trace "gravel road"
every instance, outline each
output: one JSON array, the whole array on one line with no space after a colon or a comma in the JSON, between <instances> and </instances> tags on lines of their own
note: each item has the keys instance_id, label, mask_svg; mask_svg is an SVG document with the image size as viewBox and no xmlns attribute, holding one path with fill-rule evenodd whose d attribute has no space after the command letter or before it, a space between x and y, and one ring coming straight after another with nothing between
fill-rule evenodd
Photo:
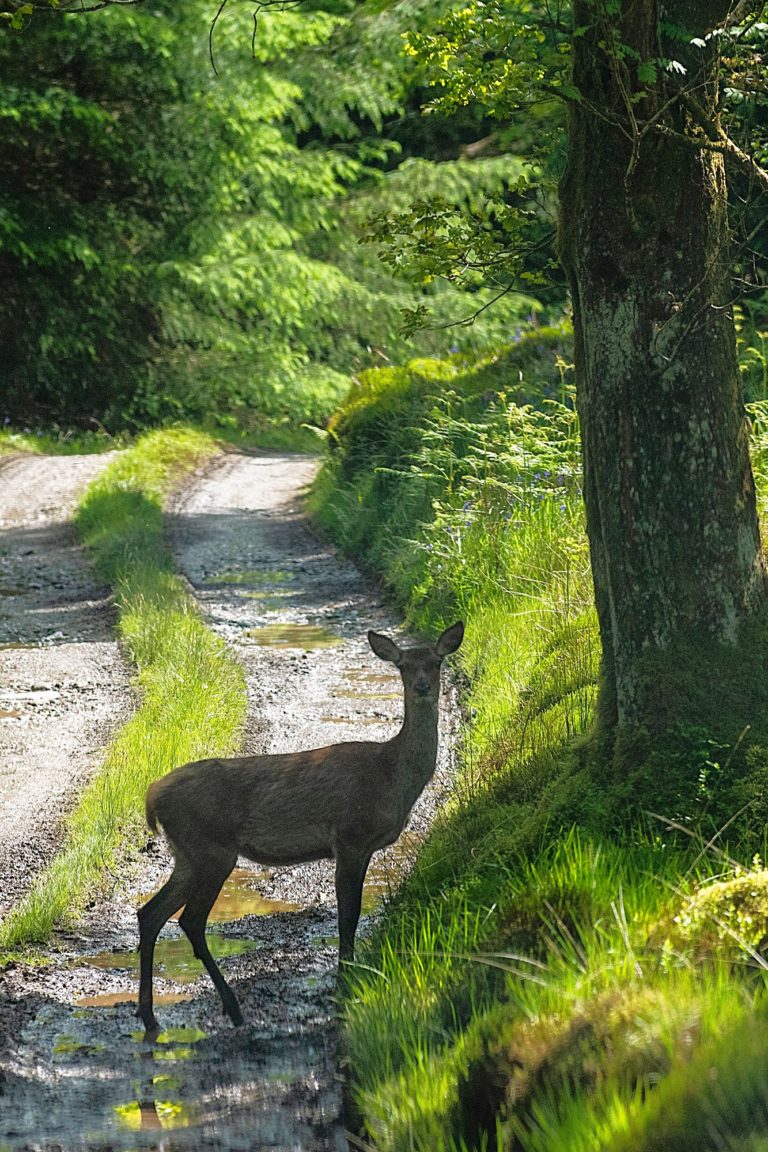
<instances>
[{"instance_id":1,"label":"gravel road","mask_svg":"<svg viewBox=\"0 0 768 1152\"><path fill-rule=\"evenodd\" d=\"M0 461L0 916L23 894L35 872L50 858L60 837L61 822L98 762L98 755L127 708L129 697L127 673L114 638L114 620L106 589L96 582L69 520L79 495L109 460L109 455L74 457L14 457Z\"/></svg>"},{"instance_id":2,"label":"gravel road","mask_svg":"<svg viewBox=\"0 0 768 1152\"><path fill-rule=\"evenodd\" d=\"M146 1044L135 1020L135 908L167 876L171 863L161 840L155 838L137 863L129 861L110 899L92 910L75 933L59 936L42 968L20 965L0 974L0 1148L5 1152L95 1149L243 1152L261 1148L323 1152L349 1147L335 1010L336 923L330 863L264 871L242 861L213 914L212 937L247 1019L244 1027L235 1030L222 1017L218 1000L173 922L165 928L159 947L158 1016L166 1030L155 1045ZM246 667L249 695L246 751L281 751L361 738L383 740L396 733L402 714L402 692L397 671L376 659L364 638L368 628L398 633L380 592L309 529L301 502L318 463L312 457L232 454L219 457L186 486L170 510L169 531L179 566L186 575L208 623L226 638ZM449 689L443 704L445 724L436 779L423 796L399 845L373 859L365 903L372 911L400 874L450 780L454 705ZM94 597L92 617L107 616ZM103 706L115 708L114 693Z\"/></svg>"}]
</instances>

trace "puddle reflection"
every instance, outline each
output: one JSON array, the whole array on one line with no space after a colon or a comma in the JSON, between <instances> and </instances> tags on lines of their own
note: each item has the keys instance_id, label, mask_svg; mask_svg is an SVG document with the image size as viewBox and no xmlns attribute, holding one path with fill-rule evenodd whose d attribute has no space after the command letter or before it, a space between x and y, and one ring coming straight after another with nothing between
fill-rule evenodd
<instances>
[{"instance_id":1,"label":"puddle reflection","mask_svg":"<svg viewBox=\"0 0 768 1152\"><path fill-rule=\"evenodd\" d=\"M195 1122L195 1115L189 1105L174 1101L149 1099L141 1101L137 1100L124 1105L115 1106L115 1113L122 1127L136 1131L156 1131L164 1129L185 1128Z\"/></svg>"},{"instance_id":2,"label":"puddle reflection","mask_svg":"<svg viewBox=\"0 0 768 1152\"><path fill-rule=\"evenodd\" d=\"M382 716L352 715L353 716L330 715L319 716L319 722L358 727L378 725L382 726L391 725L394 723L390 718Z\"/></svg>"},{"instance_id":3,"label":"puddle reflection","mask_svg":"<svg viewBox=\"0 0 768 1152\"><path fill-rule=\"evenodd\" d=\"M254 886L260 875L246 868L235 868L226 881L208 917L210 923L224 922L239 919L246 915L268 915L276 913L299 911L302 905L294 903L266 898L260 894Z\"/></svg>"},{"instance_id":4,"label":"puddle reflection","mask_svg":"<svg viewBox=\"0 0 768 1152\"><path fill-rule=\"evenodd\" d=\"M335 696L360 700L402 700L403 696L402 691L398 692L362 691L358 689L348 688L350 689L337 689L334 693Z\"/></svg>"},{"instance_id":5,"label":"puddle reflection","mask_svg":"<svg viewBox=\"0 0 768 1152\"><path fill-rule=\"evenodd\" d=\"M107 1046L103 1043L86 1041L68 1034L59 1034L54 1042L53 1051L53 1056L84 1055L95 1055L105 1051Z\"/></svg>"},{"instance_id":6,"label":"puddle reflection","mask_svg":"<svg viewBox=\"0 0 768 1152\"><path fill-rule=\"evenodd\" d=\"M273 589L255 590L246 590L241 593L242 597L267 602L273 601L278 602L288 599L296 594L290 590L281 590Z\"/></svg>"},{"instance_id":7,"label":"puddle reflection","mask_svg":"<svg viewBox=\"0 0 768 1152\"><path fill-rule=\"evenodd\" d=\"M348 667L343 670L346 679L366 683L386 684L392 686L398 683L396 676L384 674L378 671L365 670L353 667ZM398 695L402 697L402 690Z\"/></svg>"},{"instance_id":8,"label":"puddle reflection","mask_svg":"<svg viewBox=\"0 0 768 1152\"><path fill-rule=\"evenodd\" d=\"M261 895L254 886L263 874L249 869L237 867L230 874L224 884L208 917L208 923L220 923L236 920L248 915L269 915L277 913L298 911L302 906L291 902L269 899ZM137 904L142 905L160 889L155 889L142 895ZM180 912L174 915L171 919L178 920Z\"/></svg>"},{"instance_id":9,"label":"puddle reflection","mask_svg":"<svg viewBox=\"0 0 768 1152\"><path fill-rule=\"evenodd\" d=\"M79 1008L93 1007L114 1007L120 1004L138 1002L138 991L123 990L119 992L95 994L79 998L75 1003ZM192 992L188 993L156 993L153 998L156 1005L161 1006L172 1005L192 999Z\"/></svg>"},{"instance_id":10,"label":"puddle reflection","mask_svg":"<svg viewBox=\"0 0 768 1152\"><path fill-rule=\"evenodd\" d=\"M363 913L371 913L386 899L390 897L399 886L413 859L422 841L422 836L412 832L405 832L394 845L392 845L385 856L372 862L368 869L363 889L361 909Z\"/></svg>"},{"instance_id":11,"label":"puddle reflection","mask_svg":"<svg viewBox=\"0 0 768 1152\"><path fill-rule=\"evenodd\" d=\"M207 586L224 584L229 585L261 585L280 584L290 580L291 574L286 570L275 569L271 570L230 570L206 577L202 583Z\"/></svg>"},{"instance_id":12,"label":"puddle reflection","mask_svg":"<svg viewBox=\"0 0 768 1152\"><path fill-rule=\"evenodd\" d=\"M342 642L340 636L323 626L304 624L275 624L247 630L244 634L257 645L276 648L294 648L309 650L338 646Z\"/></svg>"},{"instance_id":13,"label":"puddle reflection","mask_svg":"<svg viewBox=\"0 0 768 1152\"><path fill-rule=\"evenodd\" d=\"M205 970L201 962L195 958L190 944L185 936L157 940L155 951L155 970L158 976L183 984L194 982ZM83 956L76 961L76 966L94 967L98 969L138 972L139 956L136 951L116 951ZM262 942L251 939L229 939L215 933L207 933L206 937L210 951L216 959L243 954L258 948Z\"/></svg>"}]
</instances>

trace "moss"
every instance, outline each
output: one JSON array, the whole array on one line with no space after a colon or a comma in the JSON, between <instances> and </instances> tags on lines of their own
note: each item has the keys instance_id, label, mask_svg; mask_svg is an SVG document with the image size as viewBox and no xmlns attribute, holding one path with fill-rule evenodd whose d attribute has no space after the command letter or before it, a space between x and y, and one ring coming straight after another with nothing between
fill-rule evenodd
<instances>
[{"instance_id":1,"label":"moss","mask_svg":"<svg viewBox=\"0 0 768 1152\"><path fill-rule=\"evenodd\" d=\"M572 1096L579 1093L591 1093L607 1082L628 1087L666 1075L672 1066L675 1048L681 1050L690 1040L690 1005L676 1002L661 990L637 986L610 991L587 1000L566 1019L555 1016L532 1020L522 1020L509 1004L497 1004L482 1018L476 1021L466 1043L466 1071L458 1086L454 1118L455 1129L471 1148L496 1132L497 1116L502 1119L502 1127L508 1134L524 1132L538 1101L549 1096ZM508 1137L504 1147L520 1147Z\"/></svg>"},{"instance_id":2,"label":"moss","mask_svg":"<svg viewBox=\"0 0 768 1152\"><path fill-rule=\"evenodd\" d=\"M709 1039L691 1059L678 1059L670 1073L646 1102L646 1107L639 1111L626 1135L611 1142L610 1152L717 1152L720 1148L755 1152L765 1148L765 1133L768 1125L768 1019L765 1003L754 1013L743 1016L722 1034Z\"/></svg>"},{"instance_id":3,"label":"moss","mask_svg":"<svg viewBox=\"0 0 768 1152\"><path fill-rule=\"evenodd\" d=\"M727 824L729 842L740 841L742 854L761 848L768 806L768 613L741 626L736 643L727 644L697 636L681 638L668 650L647 654L641 663L640 679L643 686L645 723L616 729L613 744L597 736L589 753L590 770L597 785L608 789L612 824L623 827L640 812L649 811L659 818L659 832L673 834L673 824L695 836L700 829L708 836Z\"/></svg>"},{"instance_id":4,"label":"moss","mask_svg":"<svg viewBox=\"0 0 768 1152\"><path fill-rule=\"evenodd\" d=\"M765 943L768 926L768 871L756 857L755 866L750 870L738 869L734 875L726 879L704 884L685 897L662 918L653 932L652 945L660 949L668 964L700 965L704 963L750 965L756 970L763 965L757 957Z\"/></svg>"}]
</instances>

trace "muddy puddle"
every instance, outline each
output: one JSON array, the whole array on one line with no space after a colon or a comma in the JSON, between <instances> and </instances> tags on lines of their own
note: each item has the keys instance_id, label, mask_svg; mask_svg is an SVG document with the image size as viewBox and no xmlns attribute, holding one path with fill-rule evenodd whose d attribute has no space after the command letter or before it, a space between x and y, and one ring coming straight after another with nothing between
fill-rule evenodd
<instances>
[{"instance_id":1,"label":"muddy puddle","mask_svg":"<svg viewBox=\"0 0 768 1152\"><path fill-rule=\"evenodd\" d=\"M338 646L341 642L341 637L328 628L319 625L291 623L273 623L246 630L245 637L254 643L263 647L297 649L303 651L310 651L321 648Z\"/></svg>"},{"instance_id":2,"label":"muddy puddle","mask_svg":"<svg viewBox=\"0 0 768 1152\"><path fill-rule=\"evenodd\" d=\"M0 974L0 1152L94 1152L146 1150L244 1152L262 1148L288 1152L333 1152L350 1146L336 1003L337 932L332 863L323 861L297 867L265 870L242 862L224 888L209 922L209 943L241 1005L246 1024L235 1029L222 1015L218 998L174 920L164 927L156 952L155 999L162 1032L154 1044L145 1043L136 1018L136 909L166 880L172 863L161 839L153 838L139 858L118 870L111 895L59 939L42 966L16 966ZM395 734L401 721L402 697L398 673L375 658L365 638L369 628L398 634L380 593L309 530L300 503L317 464L307 457L229 455L207 468L176 501L169 523L177 562L191 583L207 621L235 648L248 673L249 713L243 748L248 752L287 751L354 739L384 740ZM435 783L421 799L399 844L374 856L366 885L360 935L395 886L427 829L450 774L449 740L445 738ZM0 710L25 713L28 699L0 700ZM8 728L20 719L6 716Z\"/></svg>"}]
</instances>

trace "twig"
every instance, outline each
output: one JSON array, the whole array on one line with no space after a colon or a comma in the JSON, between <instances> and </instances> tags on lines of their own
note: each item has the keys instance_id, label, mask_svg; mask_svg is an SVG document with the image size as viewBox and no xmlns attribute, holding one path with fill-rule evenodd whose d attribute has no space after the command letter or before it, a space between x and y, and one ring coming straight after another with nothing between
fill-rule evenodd
<instances>
[{"instance_id":1,"label":"twig","mask_svg":"<svg viewBox=\"0 0 768 1152\"><path fill-rule=\"evenodd\" d=\"M215 63L213 45L213 38L216 25L228 1L229 0L221 0L220 5L211 23L209 31L209 55L212 69L214 74L218 76L218 71Z\"/></svg>"}]
</instances>

